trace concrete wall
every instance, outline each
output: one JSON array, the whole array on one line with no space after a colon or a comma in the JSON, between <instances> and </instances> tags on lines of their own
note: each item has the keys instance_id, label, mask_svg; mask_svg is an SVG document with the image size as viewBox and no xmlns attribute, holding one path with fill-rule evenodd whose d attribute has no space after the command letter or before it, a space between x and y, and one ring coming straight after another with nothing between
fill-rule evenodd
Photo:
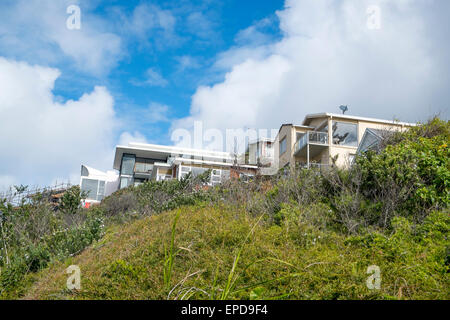
<instances>
[{"instance_id":1,"label":"concrete wall","mask_svg":"<svg viewBox=\"0 0 450 320\"><path fill-rule=\"evenodd\" d=\"M292 157L292 152L293 144L295 141L293 142L293 126L291 125L285 125L280 128L280 130L277 139L278 144L276 146L276 152L279 156L279 169L283 168L286 164L291 163ZM285 139L286 137L286 150L287 151L282 154L278 153L280 152L280 144L284 137Z\"/></svg>"}]
</instances>

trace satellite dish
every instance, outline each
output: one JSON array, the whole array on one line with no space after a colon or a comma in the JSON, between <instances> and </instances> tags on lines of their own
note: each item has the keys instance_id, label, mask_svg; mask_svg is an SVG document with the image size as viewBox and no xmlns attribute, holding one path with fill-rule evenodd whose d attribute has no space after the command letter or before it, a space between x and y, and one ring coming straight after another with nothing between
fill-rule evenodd
<instances>
[{"instance_id":1,"label":"satellite dish","mask_svg":"<svg viewBox=\"0 0 450 320\"><path fill-rule=\"evenodd\" d=\"M348 106L346 105L342 105L338 108L340 108L343 114L345 114L346 111L348 111Z\"/></svg>"}]
</instances>

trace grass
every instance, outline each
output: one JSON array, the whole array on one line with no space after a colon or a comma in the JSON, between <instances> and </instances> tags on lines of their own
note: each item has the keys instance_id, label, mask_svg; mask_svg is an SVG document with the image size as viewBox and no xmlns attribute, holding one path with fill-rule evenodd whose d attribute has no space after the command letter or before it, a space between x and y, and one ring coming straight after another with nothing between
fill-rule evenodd
<instances>
[{"instance_id":1,"label":"grass","mask_svg":"<svg viewBox=\"0 0 450 320\"><path fill-rule=\"evenodd\" d=\"M171 279L175 254L174 251L174 245L176 229L176 225L181 213L181 210L178 210L173 223L172 225L172 229L169 249L168 250L164 250L165 255L164 270L164 282L167 288L169 288L171 283Z\"/></svg>"},{"instance_id":2,"label":"grass","mask_svg":"<svg viewBox=\"0 0 450 320\"><path fill-rule=\"evenodd\" d=\"M262 216L257 218L244 211L224 206L195 205L141 219L125 225L111 227L104 237L79 255L53 265L34 276L34 283L26 290L25 299L450 299L448 272L436 260L436 252L445 251L445 246L429 237L425 246L419 241L408 239L399 242L397 234L371 241L344 235L337 232L325 232L294 219L278 226L266 222ZM81 272L82 290L70 292L65 288L67 275L64 271L71 264L79 265ZM378 265L381 270L382 281L380 290L369 290L366 285L368 265Z\"/></svg>"}]
</instances>

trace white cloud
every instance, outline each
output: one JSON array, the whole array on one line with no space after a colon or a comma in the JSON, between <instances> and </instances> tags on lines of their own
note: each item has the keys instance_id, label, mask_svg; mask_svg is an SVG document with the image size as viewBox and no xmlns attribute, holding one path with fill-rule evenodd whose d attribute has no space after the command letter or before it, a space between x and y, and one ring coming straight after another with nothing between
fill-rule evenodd
<instances>
[{"instance_id":1,"label":"white cloud","mask_svg":"<svg viewBox=\"0 0 450 320\"><path fill-rule=\"evenodd\" d=\"M85 1L64 0L60 1L46 0L41 1L35 0L19 0L1 7L0 14L0 50L4 56L21 58L31 62L45 64L52 64L64 61L67 57L73 61L77 69L90 74L99 75L107 73L123 56L122 43L120 37L108 30L110 22L91 13L93 4ZM66 26L66 21L69 16L66 11L67 7L74 4L80 5L81 11L81 30L69 30Z\"/></svg>"},{"instance_id":2,"label":"white cloud","mask_svg":"<svg viewBox=\"0 0 450 320\"><path fill-rule=\"evenodd\" d=\"M175 59L178 64L177 68L177 72L183 72L186 70L199 68L201 65L198 60L197 58L188 55L185 55L181 56L175 57Z\"/></svg>"},{"instance_id":3,"label":"white cloud","mask_svg":"<svg viewBox=\"0 0 450 320\"><path fill-rule=\"evenodd\" d=\"M135 7L130 14L125 14L126 10L122 7L115 7L109 8L110 19L117 22L116 27L117 33L122 35L125 41L131 42L137 40L138 47L145 50L149 53L149 48L153 46L157 49L165 49L165 48L178 45L182 40L177 34L175 29L177 24L177 20L172 11L163 9L156 5L143 3Z\"/></svg>"},{"instance_id":4,"label":"white cloud","mask_svg":"<svg viewBox=\"0 0 450 320\"><path fill-rule=\"evenodd\" d=\"M187 27L190 32L201 38L210 40L217 36L215 29L215 23L206 15L198 11L190 13L187 17Z\"/></svg>"},{"instance_id":5,"label":"white cloud","mask_svg":"<svg viewBox=\"0 0 450 320\"><path fill-rule=\"evenodd\" d=\"M164 122L168 122L169 120L168 116L169 110L169 106L165 105L159 103L153 102L149 105L148 113L146 118L148 123Z\"/></svg>"},{"instance_id":6,"label":"white cloud","mask_svg":"<svg viewBox=\"0 0 450 320\"><path fill-rule=\"evenodd\" d=\"M164 87L168 85L168 80L167 80L158 72L152 68L150 68L146 70L145 75L145 79L143 80L139 80L133 79L129 82L136 86L151 86Z\"/></svg>"},{"instance_id":7,"label":"white cloud","mask_svg":"<svg viewBox=\"0 0 450 320\"><path fill-rule=\"evenodd\" d=\"M448 76L444 76L442 70L449 70L449 63L444 54L440 56L436 52L448 51L443 32L441 39L436 36L440 26L434 23L439 10L434 1L353 1L349 0L337 1L327 0L301 1L287 0L283 10L277 13L280 20L280 27L283 37L279 41L268 43L264 40L261 45L246 45L242 39L256 33L257 28L248 28L237 35L238 45L218 57L214 68L229 68L223 81L214 85L199 87L193 96L189 116L174 123L172 129L183 127L191 129L195 120L204 121L204 127L224 129L229 128L277 128L283 123L301 123L306 113L323 112L339 112L338 105L348 104L350 114L391 119L395 117L407 121L425 119L440 108L448 108L449 94L444 88L450 86ZM378 4L382 11L382 27L379 31L367 29L367 6ZM429 106L435 101L439 101L441 105Z\"/></svg>"},{"instance_id":8,"label":"white cloud","mask_svg":"<svg viewBox=\"0 0 450 320\"><path fill-rule=\"evenodd\" d=\"M2 193L7 191L12 187L15 185L17 185L17 181L16 180L13 176L7 175L0 175L0 198Z\"/></svg>"},{"instance_id":9,"label":"white cloud","mask_svg":"<svg viewBox=\"0 0 450 320\"><path fill-rule=\"evenodd\" d=\"M145 4L141 4L134 9L131 18L129 19L129 23L128 28L136 34L143 38L147 37L149 32L153 32L156 30L162 31L164 33L169 34L173 34L176 22L176 19L173 15L169 10L164 10L154 5Z\"/></svg>"},{"instance_id":10,"label":"white cloud","mask_svg":"<svg viewBox=\"0 0 450 320\"><path fill-rule=\"evenodd\" d=\"M60 76L59 70L0 58L0 148L2 155L0 159L0 188L10 184L48 185L56 180L61 181L71 178L73 184L79 182L72 177L79 177L80 164L86 164L104 170L111 168L114 151L114 139L121 125L115 116L113 98L105 87L95 87L92 92L83 94L78 100L70 100L63 103L57 101L52 92L55 80ZM135 132L133 137L141 139L141 135ZM126 139L127 132L121 136Z\"/></svg>"},{"instance_id":11,"label":"white cloud","mask_svg":"<svg viewBox=\"0 0 450 320\"><path fill-rule=\"evenodd\" d=\"M262 45L268 43L272 38L269 34L265 32L265 29L273 24L273 19L265 18L258 21L254 24L238 32L238 33L235 37L235 41L237 45L242 46L253 46Z\"/></svg>"},{"instance_id":12,"label":"white cloud","mask_svg":"<svg viewBox=\"0 0 450 320\"><path fill-rule=\"evenodd\" d=\"M148 143L148 142L145 136L143 136L140 132L134 131L133 133L127 132L123 132L120 136L119 140L118 145L127 145L131 142Z\"/></svg>"}]
</instances>

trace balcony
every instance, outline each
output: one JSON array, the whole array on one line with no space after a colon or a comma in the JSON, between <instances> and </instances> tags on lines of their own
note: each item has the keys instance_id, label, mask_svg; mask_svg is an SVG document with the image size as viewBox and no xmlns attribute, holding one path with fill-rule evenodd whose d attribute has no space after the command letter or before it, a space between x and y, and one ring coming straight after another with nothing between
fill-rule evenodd
<instances>
[{"instance_id":1,"label":"balcony","mask_svg":"<svg viewBox=\"0 0 450 320\"><path fill-rule=\"evenodd\" d=\"M294 148L294 155L306 156L306 149L305 147L309 144L315 146L319 146L317 147L311 148L313 152L320 151L324 147L328 146L328 132L322 132L310 131L305 134L295 143Z\"/></svg>"},{"instance_id":2,"label":"balcony","mask_svg":"<svg viewBox=\"0 0 450 320\"><path fill-rule=\"evenodd\" d=\"M153 168L153 164L149 163L141 162L136 162L134 172L134 177L138 178L147 179L151 177L152 176Z\"/></svg>"}]
</instances>

